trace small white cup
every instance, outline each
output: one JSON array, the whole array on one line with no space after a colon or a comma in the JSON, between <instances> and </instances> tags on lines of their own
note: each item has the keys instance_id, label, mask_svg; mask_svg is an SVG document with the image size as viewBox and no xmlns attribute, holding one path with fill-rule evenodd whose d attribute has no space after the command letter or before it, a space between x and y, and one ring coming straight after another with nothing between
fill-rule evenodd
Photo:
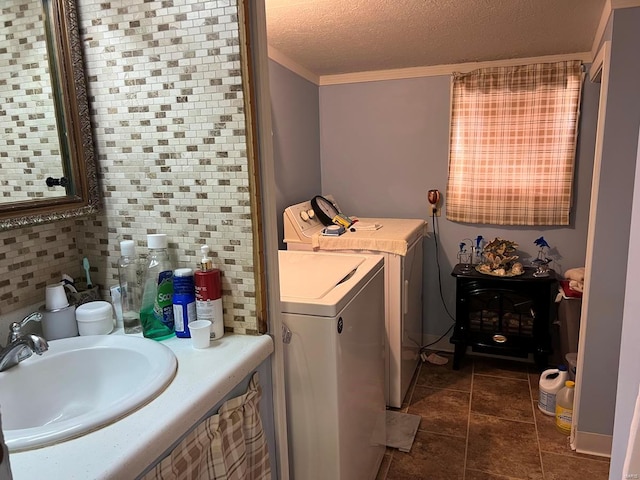
<instances>
[{"instance_id":1,"label":"small white cup","mask_svg":"<svg viewBox=\"0 0 640 480\"><path fill-rule=\"evenodd\" d=\"M64 286L61 284L55 284L53 285L47 285L45 293L45 308L50 311L56 310L68 307L69 303L67 299Z\"/></svg>"},{"instance_id":2,"label":"small white cup","mask_svg":"<svg viewBox=\"0 0 640 480\"><path fill-rule=\"evenodd\" d=\"M208 320L197 320L188 324L192 340L193 347L197 349L201 349L209 347L210 343L210 332L212 323Z\"/></svg>"}]
</instances>

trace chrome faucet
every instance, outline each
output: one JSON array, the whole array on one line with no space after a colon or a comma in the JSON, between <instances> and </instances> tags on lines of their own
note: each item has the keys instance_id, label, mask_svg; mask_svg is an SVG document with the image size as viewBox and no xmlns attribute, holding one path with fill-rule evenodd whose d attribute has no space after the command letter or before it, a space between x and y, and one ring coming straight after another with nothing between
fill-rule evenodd
<instances>
[{"instance_id":1,"label":"chrome faucet","mask_svg":"<svg viewBox=\"0 0 640 480\"><path fill-rule=\"evenodd\" d=\"M8 337L7 346L3 348L0 345L0 372L10 369L22 361L32 356L33 353L40 355L48 350L48 342L43 338L34 334L22 334L21 329L30 321L42 319L42 314L37 311L26 316L21 322L12 322L10 329L10 333Z\"/></svg>"}]
</instances>

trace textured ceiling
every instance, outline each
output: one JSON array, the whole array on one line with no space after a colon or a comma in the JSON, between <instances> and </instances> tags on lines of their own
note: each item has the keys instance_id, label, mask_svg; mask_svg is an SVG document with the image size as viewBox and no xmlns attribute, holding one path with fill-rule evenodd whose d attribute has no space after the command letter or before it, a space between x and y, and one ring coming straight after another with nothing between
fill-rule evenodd
<instances>
[{"instance_id":1,"label":"textured ceiling","mask_svg":"<svg viewBox=\"0 0 640 480\"><path fill-rule=\"evenodd\" d=\"M590 51L602 12L606 0L265 0L266 8L268 41L270 46L298 64L317 75L327 75L389 69L520 58Z\"/></svg>"}]
</instances>

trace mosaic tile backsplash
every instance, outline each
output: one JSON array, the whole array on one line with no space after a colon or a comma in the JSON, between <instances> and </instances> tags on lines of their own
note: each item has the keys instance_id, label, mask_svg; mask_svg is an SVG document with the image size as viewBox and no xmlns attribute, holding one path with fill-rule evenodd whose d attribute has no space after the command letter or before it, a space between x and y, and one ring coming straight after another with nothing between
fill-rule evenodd
<instances>
[{"instance_id":1,"label":"mosaic tile backsplash","mask_svg":"<svg viewBox=\"0 0 640 480\"><path fill-rule=\"evenodd\" d=\"M63 271L80 278L82 256L90 260L92 280L100 285L106 299L108 286L116 284L120 239L134 239L139 254L146 253L146 234L166 232L175 267L197 267L200 246L208 243L213 253L215 266L223 271L223 303L226 329L239 333L257 334L252 229L239 42L237 3L228 1L167 0L163 1L129 0L110 1L78 0L78 13L84 47L89 96L104 213L96 217L0 233L4 256L0 256L0 272L6 273L0 285L0 314L43 299L44 286ZM28 251L20 244L35 235L33 248ZM20 255L13 259L12 248Z\"/></svg>"}]
</instances>

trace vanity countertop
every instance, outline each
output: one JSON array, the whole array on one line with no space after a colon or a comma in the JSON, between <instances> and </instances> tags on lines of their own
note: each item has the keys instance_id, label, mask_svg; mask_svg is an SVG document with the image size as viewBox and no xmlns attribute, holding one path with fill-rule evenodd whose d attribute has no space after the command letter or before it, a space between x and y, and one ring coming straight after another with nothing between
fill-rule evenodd
<instances>
[{"instance_id":1,"label":"vanity countertop","mask_svg":"<svg viewBox=\"0 0 640 480\"><path fill-rule=\"evenodd\" d=\"M10 454L10 462L14 480L33 478L43 478L73 480L134 478L155 461L178 439L182 436L273 352L273 341L269 335L255 336L227 334L222 338L212 343L208 349L197 350L192 347L189 339L172 338L161 342L174 352L178 361L177 373L170 385L157 397L145 406L112 424L80 437L43 448Z\"/></svg>"}]
</instances>

